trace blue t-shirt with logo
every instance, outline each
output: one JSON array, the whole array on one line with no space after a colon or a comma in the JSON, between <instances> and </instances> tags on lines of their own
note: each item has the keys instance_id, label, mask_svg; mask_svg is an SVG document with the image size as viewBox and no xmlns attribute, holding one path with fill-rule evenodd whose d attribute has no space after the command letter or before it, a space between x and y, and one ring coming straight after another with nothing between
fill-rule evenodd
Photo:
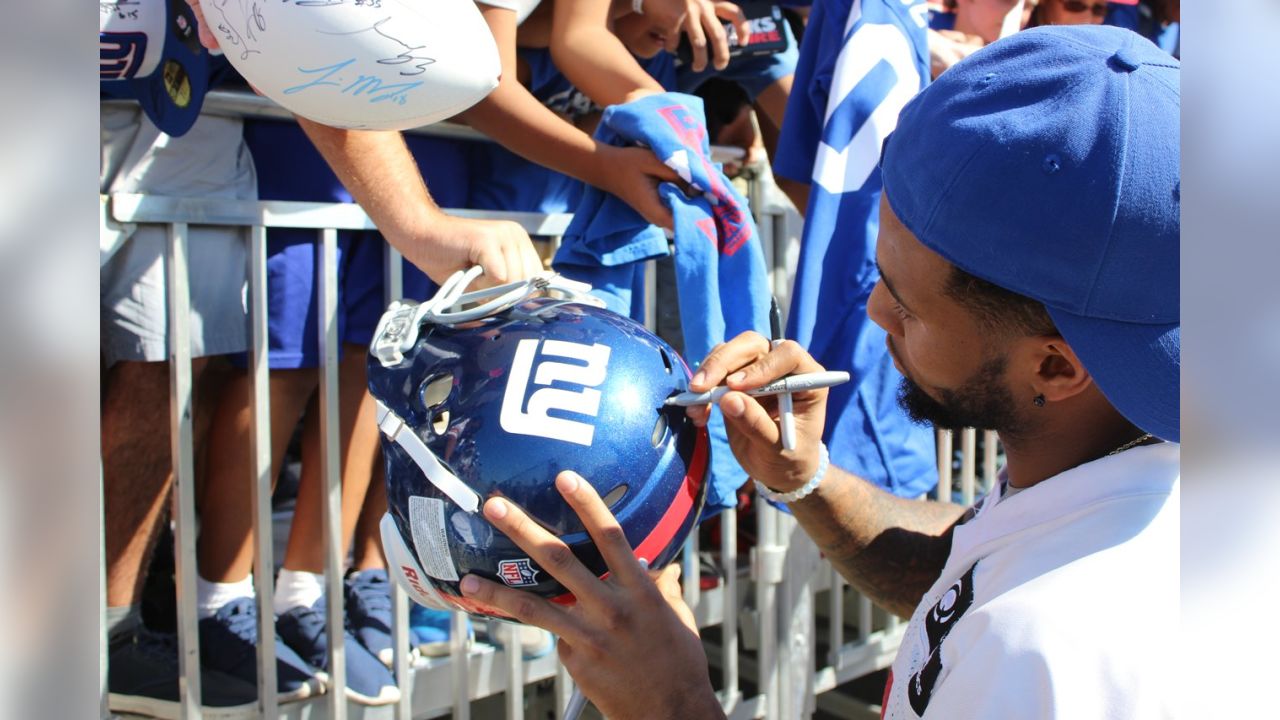
<instances>
[{"instance_id":1,"label":"blue t-shirt with logo","mask_svg":"<svg viewBox=\"0 0 1280 720\"><path fill-rule=\"evenodd\" d=\"M930 69L926 34L927 7L922 0L817 0L806 32L774 164L774 173L811 185L787 331L826 368L851 372L852 382L830 389L825 435L832 463L904 497L914 497L937 485L937 468L932 430L913 423L895 401L901 377L886 350L884 331L866 316L867 301L878 278L875 257L881 179L878 165L880 148L902 106L930 81ZM861 14L850 18L855 6Z\"/></svg>"}]
</instances>

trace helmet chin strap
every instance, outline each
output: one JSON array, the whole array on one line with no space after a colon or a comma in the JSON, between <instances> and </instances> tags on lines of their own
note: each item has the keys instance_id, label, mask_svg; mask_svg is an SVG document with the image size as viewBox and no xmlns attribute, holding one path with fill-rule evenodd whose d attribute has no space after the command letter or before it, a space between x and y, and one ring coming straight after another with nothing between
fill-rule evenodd
<instances>
[{"instance_id":1,"label":"helmet chin strap","mask_svg":"<svg viewBox=\"0 0 1280 720\"><path fill-rule=\"evenodd\" d=\"M400 446L420 468L428 480L458 506L470 514L479 511L481 500L479 495L445 467L411 427L385 405L381 400L376 400L377 420L380 430L387 438Z\"/></svg>"},{"instance_id":2,"label":"helmet chin strap","mask_svg":"<svg viewBox=\"0 0 1280 720\"><path fill-rule=\"evenodd\" d=\"M552 272L544 272L527 279L470 292L462 291L483 272L481 266L474 266L467 270L455 272L430 300L420 304L413 301L402 300L393 302L381 318L370 349L384 366L399 364L416 342L419 329L423 323L450 325L482 319L498 314L536 296L556 297L565 301L605 307L605 302L590 294L590 284L571 280Z\"/></svg>"}]
</instances>

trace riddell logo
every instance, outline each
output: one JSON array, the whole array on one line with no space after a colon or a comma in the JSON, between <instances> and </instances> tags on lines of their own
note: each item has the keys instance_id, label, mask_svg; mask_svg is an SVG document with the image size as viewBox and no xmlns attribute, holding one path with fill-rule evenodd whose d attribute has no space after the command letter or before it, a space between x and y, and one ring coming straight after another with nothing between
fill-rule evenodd
<instances>
[{"instance_id":1,"label":"riddell logo","mask_svg":"<svg viewBox=\"0 0 1280 720\"><path fill-rule=\"evenodd\" d=\"M536 436L588 446L593 442L594 426L588 423L550 415L552 411L582 415L594 419L598 413L601 397L600 391L594 388L604 382L611 349L601 344L587 345L563 341L528 339L518 342L500 412L500 426L509 433ZM556 381L581 386L579 391L552 386ZM549 360L548 356L580 361L572 363ZM543 386L529 394L526 407L526 394L530 385Z\"/></svg>"},{"instance_id":2,"label":"riddell logo","mask_svg":"<svg viewBox=\"0 0 1280 720\"><path fill-rule=\"evenodd\" d=\"M431 593L426 590L422 585L419 577L416 571L405 565L401 565L401 570L411 587L421 595L427 597L431 597Z\"/></svg>"}]
</instances>

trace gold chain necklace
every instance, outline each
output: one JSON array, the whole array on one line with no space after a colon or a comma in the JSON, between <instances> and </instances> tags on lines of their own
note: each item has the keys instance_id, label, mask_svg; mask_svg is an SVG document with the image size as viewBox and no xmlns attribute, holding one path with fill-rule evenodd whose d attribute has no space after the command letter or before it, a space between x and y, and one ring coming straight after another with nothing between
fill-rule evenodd
<instances>
[{"instance_id":1,"label":"gold chain necklace","mask_svg":"<svg viewBox=\"0 0 1280 720\"><path fill-rule=\"evenodd\" d=\"M1144 434L1118 447L1107 454L1108 457L1123 452L1151 439L1154 437L1151 433L1144 433Z\"/></svg>"}]
</instances>

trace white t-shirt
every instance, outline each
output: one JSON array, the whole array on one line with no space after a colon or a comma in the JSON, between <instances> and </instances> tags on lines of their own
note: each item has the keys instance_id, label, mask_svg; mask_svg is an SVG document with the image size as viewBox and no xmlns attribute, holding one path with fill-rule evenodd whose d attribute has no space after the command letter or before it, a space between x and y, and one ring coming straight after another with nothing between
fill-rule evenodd
<instances>
[{"instance_id":1,"label":"white t-shirt","mask_svg":"<svg viewBox=\"0 0 1280 720\"><path fill-rule=\"evenodd\" d=\"M1179 444L1162 443L1135 448L1082 465L1010 496L991 495L970 521L955 528L952 549L942 574L914 612L892 668L883 717L893 720L924 718L965 719L1111 718L1129 720L1176 716L1179 607Z\"/></svg>"},{"instance_id":2,"label":"white t-shirt","mask_svg":"<svg viewBox=\"0 0 1280 720\"><path fill-rule=\"evenodd\" d=\"M475 0L479 4L511 10L517 13L517 24L523 23L526 18L528 17L539 4L541 0Z\"/></svg>"}]
</instances>

